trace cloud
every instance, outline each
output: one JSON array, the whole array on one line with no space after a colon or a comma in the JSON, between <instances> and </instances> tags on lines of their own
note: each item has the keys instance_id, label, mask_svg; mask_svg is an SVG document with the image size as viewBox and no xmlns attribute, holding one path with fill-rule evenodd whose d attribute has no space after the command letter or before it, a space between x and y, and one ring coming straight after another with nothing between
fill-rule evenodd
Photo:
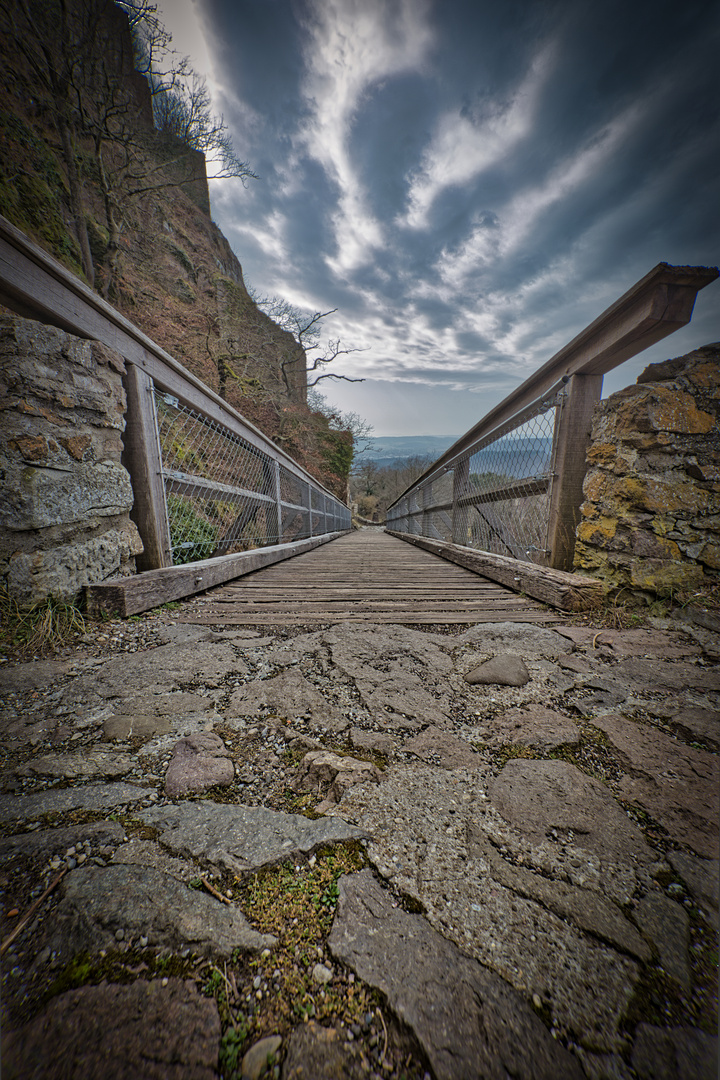
<instances>
[{"instance_id":1,"label":"cloud","mask_svg":"<svg viewBox=\"0 0 720 1080\"><path fill-rule=\"evenodd\" d=\"M507 99L499 98L489 89L477 96L474 102L444 113L440 118L430 144L423 153L421 162L410 180L406 211L397 222L413 228L426 228L430 210L438 195L448 187L468 184L492 166L499 164L517 145L531 133L542 88L552 71L555 52L554 45L544 45L537 53L525 77L515 91Z\"/></svg>"},{"instance_id":2,"label":"cloud","mask_svg":"<svg viewBox=\"0 0 720 1080\"><path fill-rule=\"evenodd\" d=\"M382 227L369 207L369 197L357 175L350 149L352 130L358 111L366 104L370 91L384 80L416 69L421 65L432 40L426 17L428 6L425 0L313 0L305 26L306 40L304 51L306 70L301 89L310 114L295 140L295 145L320 163L337 188L337 203L330 220L337 250L326 258L330 270L342 276L363 264L385 242Z\"/></svg>"}]
</instances>

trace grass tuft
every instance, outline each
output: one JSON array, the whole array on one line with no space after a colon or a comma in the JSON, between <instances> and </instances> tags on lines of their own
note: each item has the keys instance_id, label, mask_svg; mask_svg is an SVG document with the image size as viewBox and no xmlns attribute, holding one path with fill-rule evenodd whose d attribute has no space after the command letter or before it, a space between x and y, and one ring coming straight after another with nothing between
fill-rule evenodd
<instances>
[{"instance_id":1,"label":"grass tuft","mask_svg":"<svg viewBox=\"0 0 720 1080\"><path fill-rule=\"evenodd\" d=\"M28 607L22 607L4 588L0 593L0 646L5 654L11 654L12 658L23 659L38 656L47 656L74 642L78 636L86 632L86 620L77 604L71 601L49 597Z\"/></svg>"}]
</instances>

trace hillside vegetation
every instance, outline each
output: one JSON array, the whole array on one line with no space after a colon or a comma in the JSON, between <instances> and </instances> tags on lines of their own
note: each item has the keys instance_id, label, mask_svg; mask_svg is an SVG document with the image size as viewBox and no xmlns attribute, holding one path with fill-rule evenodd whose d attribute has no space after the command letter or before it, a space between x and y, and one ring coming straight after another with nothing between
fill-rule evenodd
<instances>
[{"instance_id":1,"label":"hillside vegetation","mask_svg":"<svg viewBox=\"0 0 720 1080\"><path fill-rule=\"evenodd\" d=\"M251 181L252 169L237 158L222 127L202 99L203 85L188 69L150 73L152 56L170 45L152 7L142 0L117 5L109 0L78 0L69 6L58 0L2 0L0 7L0 46L4 60L0 77L0 212L94 289L287 451L339 496L345 498L353 438L337 418L307 408L307 355L297 339L262 312L246 290L240 263L210 216L205 147L212 149L221 174ZM177 109L196 110L196 125L177 123ZM157 130L158 116L158 94L165 103L164 131ZM173 123L167 121L167 102L175 111Z\"/></svg>"}]
</instances>

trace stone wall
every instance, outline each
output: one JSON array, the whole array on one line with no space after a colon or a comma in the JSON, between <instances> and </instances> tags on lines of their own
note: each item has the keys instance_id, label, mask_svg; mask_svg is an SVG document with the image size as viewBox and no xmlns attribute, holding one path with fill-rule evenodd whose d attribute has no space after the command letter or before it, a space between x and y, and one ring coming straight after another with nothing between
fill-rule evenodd
<instances>
[{"instance_id":1,"label":"stone wall","mask_svg":"<svg viewBox=\"0 0 720 1080\"><path fill-rule=\"evenodd\" d=\"M694 591L720 582L720 344L711 344L680 358L649 366L633 385L601 402L594 415L581 521L576 533L575 568L603 579L609 586L663 596Z\"/></svg>"},{"instance_id":2,"label":"stone wall","mask_svg":"<svg viewBox=\"0 0 720 1080\"><path fill-rule=\"evenodd\" d=\"M76 338L60 330L22 318L0 315L0 480L2 491L0 510L0 576L11 596L24 606L45 597L76 598L85 584L135 572L135 556L143 550L137 530L128 515L134 501L130 478L121 462L125 401L122 379L125 363L117 353L99 343Z\"/></svg>"}]
</instances>

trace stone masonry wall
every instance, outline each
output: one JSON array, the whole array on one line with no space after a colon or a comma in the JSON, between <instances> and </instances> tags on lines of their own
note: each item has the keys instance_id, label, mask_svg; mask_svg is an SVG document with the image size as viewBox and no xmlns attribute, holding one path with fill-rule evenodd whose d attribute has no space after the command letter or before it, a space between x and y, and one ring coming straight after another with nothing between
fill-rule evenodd
<instances>
[{"instance_id":1,"label":"stone masonry wall","mask_svg":"<svg viewBox=\"0 0 720 1080\"><path fill-rule=\"evenodd\" d=\"M122 435L125 425L124 363L119 354L99 343L76 338L56 328L17 317L0 315L0 576L11 596L24 606L49 596L75 599L86 584L135 572L135 557L143 548L136 528L128 516L134 499L129 475L121 463Z\"/></svg>"},{"instance_id":2,"label":"stone masonry wall","mask_svg":"<svg viewBox=\"0 0 720 1080\"><path fill-rule=\"evenodd\" d=\"M610 587L625 587L661 596L688 592L720 582L720 344L712 344L687 355L649 366L633 385L601 402L594 415L581 521L576 533L575 568L604 580Z\"/></svg>"}]
</instances>

